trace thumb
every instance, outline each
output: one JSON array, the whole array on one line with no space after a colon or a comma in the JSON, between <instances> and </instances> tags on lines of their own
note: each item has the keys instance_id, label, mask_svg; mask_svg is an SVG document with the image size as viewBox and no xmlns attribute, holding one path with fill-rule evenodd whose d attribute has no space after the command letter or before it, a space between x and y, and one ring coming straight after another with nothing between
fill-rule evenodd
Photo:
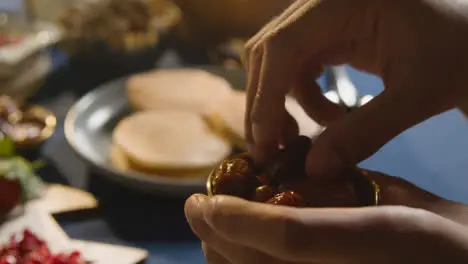
<instances>
[{"instance_id":1,"label":"thumb","mask_svg":"<svg viewBox=\"0 0 468 264\"><path fill-rule=\"evenodd\" d=\"M393 246L394 237L405 237L405 231L402 225L412 219L413 211L402 207L372 207L344 209L340 208L324 208L320 209L310 208L294 208L249 202L238 198L227 196L215 196L206 200L201 206L206 223L220 236L234 244L257 250L268 255L287 262L314 263L364 263L361 258L365 256L370 259L382 259L383 255L388 248ZM404 232L395 233L395 225Z\"/></svg>"},{"instance_id":2,"label":"thumb","mask_svg":"<svg viewBox=\"0 0 468 264\"><path fill-rule=\"evenodd\" d=\"M397 89L388 88L367 104L331 123L323 133L317 137L313 147L307 156L306 169L308 175L314 177L326 177L338 175L347 168L353 167L363 160L371 156L389 141L410 127L421 122L434 115L448 109L441 106L440 94L434 94L424 89L415 89L410 86L402 86Z\"/></svg>"}]
</instances>

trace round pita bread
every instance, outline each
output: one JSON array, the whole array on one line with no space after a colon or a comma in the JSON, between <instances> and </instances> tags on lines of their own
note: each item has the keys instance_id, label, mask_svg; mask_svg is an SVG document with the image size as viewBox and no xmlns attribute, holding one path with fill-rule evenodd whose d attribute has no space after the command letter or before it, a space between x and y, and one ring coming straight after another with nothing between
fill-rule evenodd
<instances>
[{"instance_id":1,"label":"round pita bread","mask_svg":"<svg viewBox=\"0 0 468 264\"><path fill-rule=\"evenodd\" d=\"M110 162L116 169L126 173L131 171L149 175L150 177L155 175L160 176L164 176L180 178L191 178L198 177L203 178L207 176L210 172L212 168L205 168L198 170L188 170L180 169L182 170L175 169L163 170L150 170L143 168L139 167L131 162L125 155L124 151L119 147L117 145L113 144L110 149L110 157L109 155Z\"/></svg>"},{"instance_id":2,"label":"round pita bread","mask_svg":"<svg viewBox=\"0 0 468 264\"><path fill-rule=\"evenodd\" d=\"M130 170L130 164L128 159L125 155L121 148L114 144L112 144L109 151L109 159L112 165L116 168L121 171L126 172Z\"/></svg>"},{"instance_id":3,"label":"round pita bread","mask_svg":"<svg viewBox=\"0 0 468 264\"><path fill-rule=\"evenodd\" d=\"M148 111L138 112L127 117L121 120L114 130L113 137L114 144L118 146L129 160L131 164L148 171L165 170L200 170L214 166L231 153L231 145L226 141L213 133L200 115L191 112L175 111Z\"/></svg>"},{"instance_id":4,"label":"round pita bread","mask_svg":"<svg viewBox=\"0 0 468 264\"><path fill-rule=\"evenodd\" d=\"M126 90L128 99L133 108L138 111L147 110L169 110L174 109L192 111L197 113L206 114L217 102L222 101L229 97L232 91L231 85L224 79L220 77L202 70L194 69L164 69L135 75L128 80Z\"/></svg>"},{"instance_id":5,"label":"round pita bread","mask_svg":"<svg viewBox=\"0 0 468 264\"><path fill-rule=\"evenodd\" d=\"M229 140L238 148L246 150L246 146L244 138L244 133L245 129L244 120L246 108L246 94L242 91L233 91L230 97L216 105L207 117L207 120L213 130L221 136Z\"/></svg>"}]
</instances>

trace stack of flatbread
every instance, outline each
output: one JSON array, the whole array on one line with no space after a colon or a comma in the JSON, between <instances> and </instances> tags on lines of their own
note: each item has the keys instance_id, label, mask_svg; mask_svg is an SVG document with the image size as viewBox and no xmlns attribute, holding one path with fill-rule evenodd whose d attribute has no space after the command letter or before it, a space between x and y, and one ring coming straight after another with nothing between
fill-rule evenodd
<instances>
[{"instance_id":1,"label":"stack of flatbread","mask_svg":"<svg viewBox=\"0 0 468 264\"><path fill-rule=\"evenodd\" d=\"M110 161L117 168L124 171L132 170L151 175L164 175L170 177L184 178L191 177L205 177L212 168L232 153L233 148L245 150L244 123L246 94L242 91L236 91L225 79L202 70L194 69L162 69L135 75L128 79L126 90L128 99L135 112L120 121L113 132L113 144L110 151ZM308 117L296 101L288 96L285 107L298 122L301 133L309 136L318 133L321 128L312 120Z\"/></svg>"}]
</instances>

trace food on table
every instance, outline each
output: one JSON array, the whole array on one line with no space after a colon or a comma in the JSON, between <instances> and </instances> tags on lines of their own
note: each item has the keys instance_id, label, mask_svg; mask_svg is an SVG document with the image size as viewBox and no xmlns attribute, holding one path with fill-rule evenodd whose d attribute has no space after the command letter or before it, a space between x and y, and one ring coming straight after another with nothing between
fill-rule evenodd
<instances>
[{"instance_id":1,"label":"food on table","mask_svg":"<svg viewBox=\"0 0 468 264\"><path fill-rule=\"evenodd\" d=\"M7 121L11 123L13 123L17 122L22 119L22 112L17 104L13 100L11 97L5 96L0 96L0 118Z\"/></svg>"},{"instance_id":2,"label":"food on table","mask_svg":"<svg viewBox=\"0 0 468 264\"><path fill-rule=\"evenodd\" d=\"M42 187L42 180L34 172L33 164L19 157L4 156L0 160L0 216L5 215L18 205L27 201L38 197L41 195ZM0 147L3 153L8 152L3 149L7 146L4 142L6 138L1 141Z\"/></svg>"},{"instance_id":3,"label":"food on table","mask_svg":"<svg viewBox=\"0 0 468 264\"><path fill-rule=\"evenodd\" d=\"M255 189L255 193L253 197L253 200L259 202L265 202L273 198L278 192L276 188L267 184L259 186Z\"/></svg>"},{"instance_id":4,"label":"food on table","mask_svg":"<svg viewBox=\"0 0 468 264\"><path fill-rule=\"evenodd\" d=\"M297 193L293 191L288 191L280 193L279 193L270 199L266 201L266 203L276 205L289 206L302 207L306 206L306 202L303 200L302 196Z\"/></svg>"},{"instance_id":5,"label":"food on table","mask_svg":"<svg viewBox=\"0 0 468 264\"><path fill-rule=\"evenodd\" d=\"M84 43L91 43L94 41L105 41L113 47L120 49L132 50L154 45L158 40L158 31L165 30L177 22L180 16L178 8L168 0L151 0L147 1L135 0L101 0L99 1L78 1L61 15L59 22L65 30L66 35L69 39L77 41L77 44Z\"/></svg>"},{"instance_id":6,"label":"food on table","mask_svg":"<svg viewBox=\"0 0 468 264\"><path fill-rule=\"evenodd\" d=\"M20 33L10 32L3 32L5 33L0 33L0 48L6 46L17 44L21 42L24 38L24 35Z\"/></svg>"},{"instance_id":7,"label":"food on table","mask_svg":"<svg viewBox=\"0 0 468 264\"><path fill-rule=\"evenodd\" d=\"M237 147L244 150L246 149L244 136L245 134L245 125L244 121L246 108L246 92L242 91L234 91L225 101L219 101L207 116L207 120L215 131L232 142ZM308 136L314 136L322 131L322 127L309 117L295 99L287 95L285 103L285 107L288 112L296 121L298 123L300 134Z\"/></svg>"},{"instance_id":8,"label":"food on table","mask_svg":"<svg viewBox=\"0 0 468 264\"><path fill-rule=\"evenodd\" d=\"M223 101L231 95L232 91L231 85L224 79L215 75L199 69L163 69L134 75L128 80L126 89L128 98L133 109L137 111L146 110L184 110L202 114L206 114L219 102Z\"/></svg>"},{"instance_id":9,"label":"food on table","mask_svg":"<svg viewBox=\"0 0 468 264\"><path fill-rule=\"evenodd\" d=\"M178 178L194 178L207 175L211 169L209 168L195 169L197 170L187 169L157 169L157 170L145 168L132 163L122 149L114 143L110 147L109 159L111 164L118 170L124 172L136 172L143 173L149 175L159 175Z\"/></svg>"},{"instance_id":10,"label":"food on table","mask_svg":"<svg viewBox=\"0 0 468 264\"><path fill-rule=\"evenodd\" d=\"M82 256L80 252L76 251L69 253L65 253L53 254L48 247L47 243L39 238L33 233L29 229L25 229L20 236L12 235L8 244L0 246L0 264L89 264L90 262L85 260Z\"/></svg>"},{"instance_id":11,"label":"food on table","mask_svg":"<svg viewBox=\"0 0 468 264\"><path fill-rule=\"evenodd\" d=\"M292 140L281 150L274 154L274 158L262 166L257 166L250 157L248 153L226 159L211 172L207 183L208 195L231 195L254 201L277 205L300 207L352 207L375 204L375 190L374 183L364 178L358 169L352 169L348 171L351 177L343 177L343 180L326 185L319 185L306 177L305 170L306 156L311 146L311 140L303 135Z\"/></svg>"},{"instance_id":12,"label":"food on table","mask_svg":"<svg viewBox=\"0 0 468 264\"><path fill-rule=\"evenodd\" d=\"M109 159L113 166L119 170L124 171L128 171L132 170L130 162L121 148L114 143L113 143L110 148L109 153Z\"/></svg>"},{"instance_id":13,"label":"food on table","mask_svg":"<svg viewBox=\"0 0 468 264\"><path fill-rule=\"evenodd\" d=\"M245 132L244 133L245 127L244 120L246 108L246 95L244 91L233 91L232 94L223 101L218 101L218 104L215 105L207 116L207 120L214 131L231 141L235 146L241 149L246 149L246 146L244 138Z\"/></svg>"},{"instance_id":14,"label":"food on table","mask_svg":"<svg viewBox=\"0 0 468 264\"><path fill-rule=\"evenodd\" d=\"M33 106L22 109L8 96L2 95L0 98L0 131L11 139L17 146L21 147L35 145L41 143L46 139L51 136L55 129L56 125L56 118L51 112L40 106Z\"/></svg>"},{"instance_id":15,"label":"food on table","mask_svg":"<svg viewBox=\"0 0 468 264\"><path fill-rule=\"evenodd\" d=\"M224 79L208 72L197 69L163 69L134 75L127 82L126 91L127 97L135 113L121 120L114 129L113 142L109 152L109 158L112 165L122 171L135 171L150 175L157 175L174 176L180 178L205 176L210 172L212 167L231 154L232 147L230 142L213 131L206 119L206 115L219 101L223 101L234 93L231 85Z\"/></svg>"},{"instance_id":16,"label":"food on table","mask_svg":"<svg viewBox=\"0 0 468 264\"><path fill-rule=\"evenodd\" d=\"M229 82L218 76L200 69L159 69L148 72L137 74L129 78L126 84L126 94L131 106L136 113L119 124L114 132L114 140L109 153L110 162L118 169L122 171L138 171L146 174L175 175L179 177L206 174L210 167L230 154L225 152L232 149L225 144L231 145L236 149L246 150L244 122L246 99L246 93L242 91L235 91ZM310 119L296 100L288 95L285 102L285 107L297 122L302 135L313 136L317 135L322 129L317 123ZM219 153L195 151L194 143L198 140L198 144L207 147L207 143L202 143L204 139L195 133L198 127L203 127L204 134L209 136L219 144ZM197 123L175 121L171 120L169 112L185 112ZM176 142L192 149L184 154L174 154L176 148L168 146L174 143L157 146L159 141L170 142ZM119 136L126 141L119 142L116 135L124 133L118 132L127 121L135 119L139 112L149 112L138 118L139 124L126 125L125 136ZM205 160L204 164L190 165L196 159ZM172 129L180 130L180 133L171 133ZM140 139L138 147L135 142L136 138ZM209 163L207 156L212 155ZM153 120L150 116L159 116ZM192 161L187 161L188 155ZM139 135L146 132L145 136ZM186 141L193 143L182 143Z\"/></svg>"},{"instance_id":17,"label":"food on table","mask_svg":"<svg viewBox=\"0 0 468 264\"><path fill-rule=\"evenodd\" d=\"M212 189L215 194L224 194L241 197L247 199L248 199L256 187L258 180L254 175L254 167L251 159L246 156L241 157L243 158L238 158L232 159L228 162L223 162L220 166L212 179Z\"/></svg>"},{"instance_id":18,"label":"food on table","mask_svg":"<svg viewBox=\"0 0 468 264\"><path fill-rule=\"evenodd\" d=\"M165 111L147 111L137 112L121 120L113 131L113 153L111 159L117 168L129 168L151 174L159 174L171 176L186 176L200 173L206 175L206 171L229 155L232 151L229 143L212 132L201 115L193 112L178 110L167 110Z\"/></svg>"},{"instance_id":19,"label":"food on table","mask_svg":"<svg viewBox=\"0 0 468 264\"><path fill-rule=\"evenodd\" d=\"M20 185L18 181L4 178L0 178L0 216L8 213L20 203L21 193Z\"/></svg>"}]
</instances>

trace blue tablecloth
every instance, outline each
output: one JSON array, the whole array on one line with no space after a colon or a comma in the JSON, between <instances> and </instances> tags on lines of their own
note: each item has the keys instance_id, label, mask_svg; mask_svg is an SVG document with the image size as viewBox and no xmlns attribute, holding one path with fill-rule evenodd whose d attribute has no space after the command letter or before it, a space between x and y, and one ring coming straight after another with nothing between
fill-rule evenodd
<instances>
[{"instance_id":1,"label":"blue tablecloth","mask_svg":"<svg viewBox=\"0 0 468 264\"><path fill-rule=\"evenodd\" d=\"M147 262L152 264L205 263L199 242L191 235L182 214L183 200L167 200L163 198L151 198L144 196L137 198L140 194L126 190L120 186L114 186L110 183L100 183L98 175L89 176L91 172L74 154L65 141L63 131L59 129L52 139L48 142L43 153L55 166L54 170L57 175L61 175L60 181L90 190L97 195L101 202L100 213L96 216L79 221L61 220L60 222L70 236L76 238L143 247L149 250L151 255ZM468 121L458 110L453 110L431 119L407 131L385 146L374 156L362 163L364 167L403 177L430 191L447 198L468 203ZM57 113L59 122L63 122L63 118L69 106L79 97L80 93L72 90L79 90L87 81L81 75L61 73L67 77L57 77L46 85L55 87L56 95L43 97L38 99ZM383 88L381 81L375 77L350 69L350 76L362 94L378 94ZM48 171L47 175L54 174Z\"/></svg>"},{"instance_id":2,"label":"blue tablecloth","mask_svg":"<svg viewBox=\"0 0 468 264\"><path fill-rule=\"evenodd\" d=\"M406 131L385 146L371 158L362 163L363 167L382 171L389 174L403 177L422 187L443 197L462 202L468 203L468 119L458 110L452 110L432 118ZM351 78L361 93L375 95L383 90L383 84L377 77L350 69Z\"/></svg>"}]
</instances>

